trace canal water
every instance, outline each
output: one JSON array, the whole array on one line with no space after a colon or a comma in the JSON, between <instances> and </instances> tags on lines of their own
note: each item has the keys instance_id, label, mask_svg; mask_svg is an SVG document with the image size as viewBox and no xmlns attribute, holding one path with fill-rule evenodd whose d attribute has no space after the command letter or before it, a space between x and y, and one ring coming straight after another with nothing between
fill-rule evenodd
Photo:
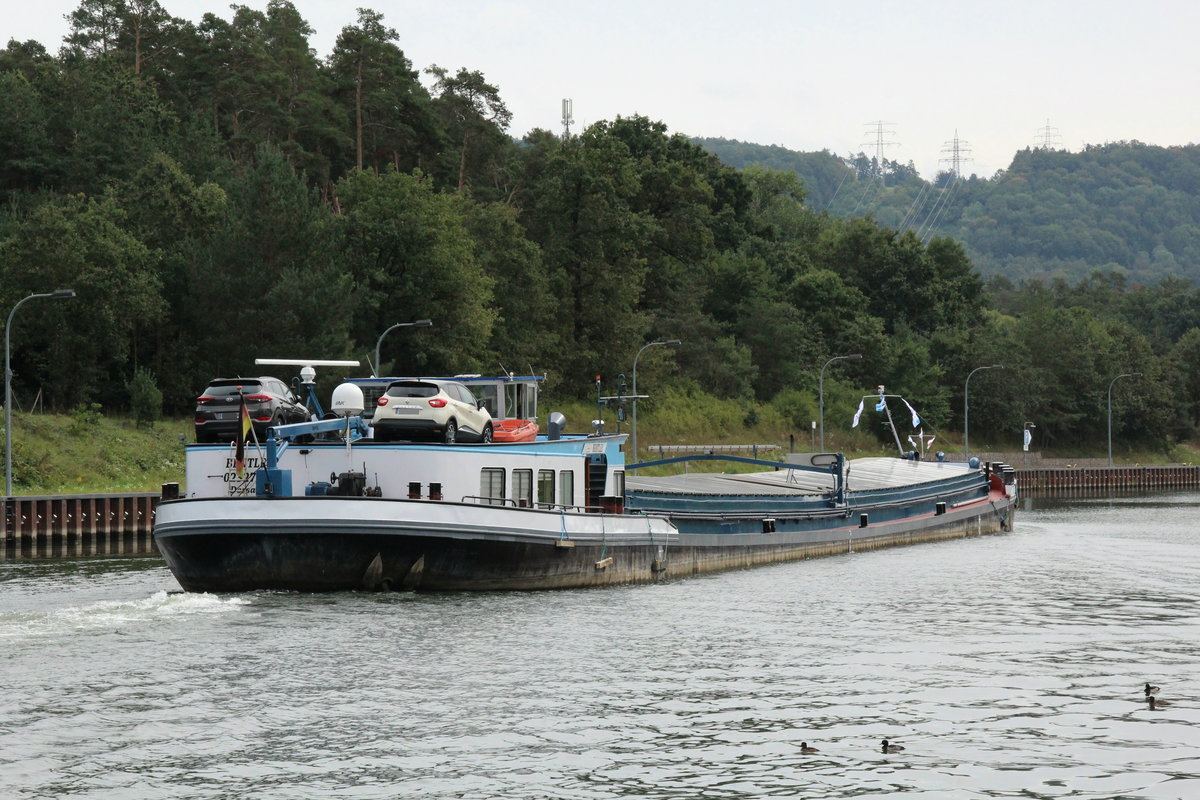
<instances>
[{"instance_id":1,"label":"canal water","mask_svg":"<svg viewBox=\"0 0 1200 800\"><path fill-rule=\"evenodd\" d=\"M306 595L267 593L185 595L156 557L0 563L0 798L478 798L851 798L1198 798L1200 788L1200 494L1096 501L1036 501L1009 534L828 558L642 586L546 593ZM1171 705L1152 712L1140 698L1148 680ZM881 753L883 738L904 745L903 753Z\"/></svg>"}]
</instances>

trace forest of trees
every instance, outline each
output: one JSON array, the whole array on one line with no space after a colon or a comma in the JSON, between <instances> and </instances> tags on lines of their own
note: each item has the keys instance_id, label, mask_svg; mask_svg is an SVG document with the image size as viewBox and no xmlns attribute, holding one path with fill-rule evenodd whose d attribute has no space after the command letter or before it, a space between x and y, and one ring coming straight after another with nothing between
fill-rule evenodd
<instances>
[{"instance_id":1,"label":"forest of trees","mask_svg":"<svg viewBox=\"0 0 1200 800\"><path fill-rule=\"evenodd\" d=\"M655 339L682 339L681 347L649 349L639 364L641 378L681 390L792 408L799 430L812 418L819 369L831 356L861 352L863 359L839 361L825 375L825 392L846 406L880 383L909 399L935 429L960 429L964 378L978 365L1005 364L971 383L971 438L1036 420L1042 442L1063 447L1104 441L1108 382L1119 372L1140 371L1144 378L1118 383L1114 427L1126 439L1164 448L1195 435L1200 425L1200 295L1186 279L1135 284L1129 271L1103 270L1078 281L980 277L969 250L952 237L923 236L870 215L839 216L808 200L811 187L786 165L732 167L687 138L642 115L603 121L567 138L542 130L514 133L500 90L473 66L415 68L382 14L362 8L323 58L309 47L310 28L289 1L271 0L263 12L236 5L229 20L209 14L197 24L174 18L154 0L82 0L58 53L37 42L9 42L0 59L0 303L6 310L31 293L72 287L76 300L35 300L18 314L12 345L15 390L28 401L39 389L52 408L95 402L112 411L129 407L129 385L139 372L152 374L170 411L184 414L210 377L255 374L254 357L365 358L390 324L429 317L435 327L394 333L383 348L381 374L535 370L559 396L586 397L594 376L627 373L640 346ZM1021 228L1020 258L1036 260L1045 236L1047 274L1060 256L1048 231ZM1001 225L991 200L981 196L956 217L985 229ZM837 162L807 183L830 199ZM1040 197L1039 181L1027 179L1023 192ZM1147 183L1147 204L1161 196Z\"/></svg>"}]
</instances>

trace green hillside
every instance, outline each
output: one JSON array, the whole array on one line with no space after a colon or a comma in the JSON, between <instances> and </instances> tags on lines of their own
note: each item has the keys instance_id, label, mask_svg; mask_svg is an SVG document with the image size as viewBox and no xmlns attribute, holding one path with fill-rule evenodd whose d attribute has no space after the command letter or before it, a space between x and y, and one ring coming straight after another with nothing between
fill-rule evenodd
<instances>
[{"instance_id":1,"label":"green hillside","mask_svg":"<svg viewBox=\"0 0 1200 800\"><path fill-rule=\"evenodd\" d=\"M882 169L861 155L845 160L828 152L798 153L784 148L717 139L697 139L697 143L738 169L753 165L796 172L804 182L810 207L842 216L871 216L884 226L917 232L921 237L950 236L963 242L977 270L984 276L1003 275L1013 282L1028 278L1061 278L1075 282L1098 270L1120 274L1137 283L1155 283L1169 277L1200 281L1200 146L1158 147L1131 141L1090 147L1078 153L1027 149L1016 153L1009 168L989 178L971 176L958 181L952 174L940 174L934 183L923 181L911 167L884 160Z\"/></svg>"}]
</instances>

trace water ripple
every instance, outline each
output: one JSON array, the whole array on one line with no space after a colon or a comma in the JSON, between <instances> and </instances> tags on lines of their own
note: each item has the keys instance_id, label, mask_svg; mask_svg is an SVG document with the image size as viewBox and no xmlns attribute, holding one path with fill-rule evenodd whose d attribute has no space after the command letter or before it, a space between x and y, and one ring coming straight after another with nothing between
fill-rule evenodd
<instances>
[{"instance_id":1,"label":"water ripple","mask_svg":"<svg viewBox=\"0 0 1200 800\"><path fill-rule=\"evenodd\" d=\"M487 798L844 798L868 795L901 798L1199 798L1200 550L1188 519L1200 496L1185 494L1143 499L1051 505L1020 514L1014 534L845 556L638 587L547 593L312 596L266 592L219 596L182 594L156 558L0 564L0 773L0 796L22 798ZM1141 697L1144 680L1160 684L1172 705L1152 712ZM905 745L902 753L881 753L883 737ZM801 741L819 747L816 754L800 754Z\"/></svg>"}]
</instances>

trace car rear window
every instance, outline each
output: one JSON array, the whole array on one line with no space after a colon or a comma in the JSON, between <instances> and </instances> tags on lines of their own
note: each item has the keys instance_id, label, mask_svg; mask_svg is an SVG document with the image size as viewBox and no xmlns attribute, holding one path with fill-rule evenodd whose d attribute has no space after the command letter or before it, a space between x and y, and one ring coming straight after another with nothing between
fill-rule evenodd
<instances>
[{"instance_id":1,"label":"car rear window","mask_svg":"<svg viewBox=\"0 0 1200 800\"><path fill-rule=\"evenodd\" d=\"M387 390L387 395L392 397L423 398L433 397L440 393L440 387L436 384L412 381L392 383Z\"/></svg>"},{"instance_id":2,"label":"car rear window","mask_svg":"<svg viewBox=\"0 0 1200 800\"><path fill-rule=\"evenodd\" d=\"M262 387L259 381L235 381L212 384L206 388L204 395L210 397L222 397L237 394L240 386L242 392L248 394L258 391Z\"/></svg>"}]
</instances>

